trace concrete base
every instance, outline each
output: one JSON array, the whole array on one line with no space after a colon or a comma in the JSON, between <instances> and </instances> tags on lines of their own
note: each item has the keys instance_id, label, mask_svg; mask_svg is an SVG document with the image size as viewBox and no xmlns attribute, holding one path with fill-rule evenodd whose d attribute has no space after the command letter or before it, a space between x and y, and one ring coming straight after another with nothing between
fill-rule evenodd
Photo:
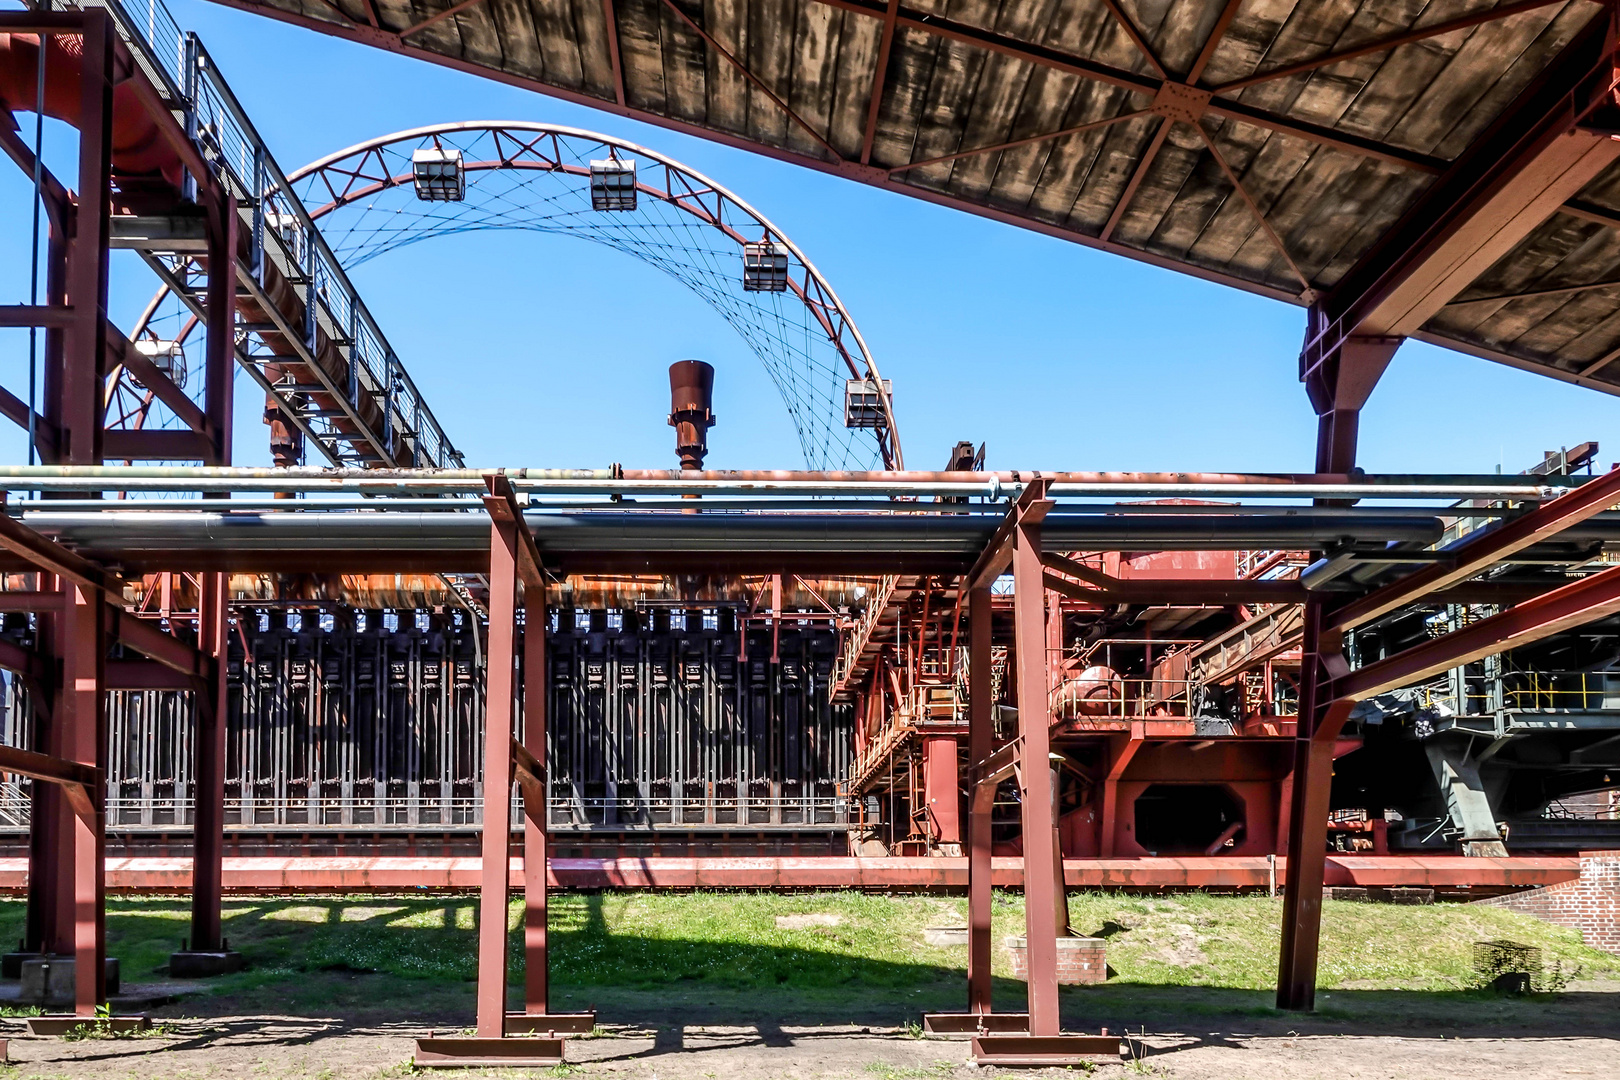
<instances>
[{"instance_id":1,"label":"concrete base","mask_svg":"<svg viewBox=\"0 0 1620 1080\"><path fill-rule=\"evenodd\" d=\"M23 961L38 957L38 953L18 951L0 954L0 979L14 980L20 978Z\"/></svg>"},{"instance_id":2,"label":"concrete base","mask_svg":"<svg viewBox=\"0 0 1620 1080\"><path fill-rule=\"evenodd\" d=\"M33 1005L49 1008L72 1007L75 1002L76 962L75 957L51 956L35 956L22 961L20 973L21 984L18 999L20 1005ZM119 959L108 956L105 960L105 991L109 998L120 991L120 974Z\"/></svg>"},{"instance_id":3,"label":"concrete base","mask_svg":"<svg viewBox=\"0 0 1620 1080\"><path fill-rule=\"evenodd\" d=\"M513 1068L554 1067L563 1064L565 1042L560 1038L479 1038L475 1037L445 1038L431 1036L417 1040L413 1063L418 1068Z\"/></svg>"},{"instance_id":4,"label":"concrete base","mask_svg":"<svg viewBox=\"0 0 1620 1080\"><path fill-rule=\"evenodd\" d=\"M169 973L172 978L191 979L208 978L238 972L246 967L245 958L238 952L226 950L215 952L193 951L178 951L172 954L169 963Z\"/></svg>"},{"instance_id":5,"label":"concrete base","mask_svg":"<svg viewBox=\"0 0 1620 1080\"><path fill-rule=\"evenodd\" d=\"M84 1029L97 1030L118 1034L125 1034L148 1030L151 1026L150 1018L144 1014L134 1015L99 1017L83 1017L75 1015L64 1015L27 1017L26 1021L29 1033L36 1036L66 1036Z\"/></svg>"}]
</instances>

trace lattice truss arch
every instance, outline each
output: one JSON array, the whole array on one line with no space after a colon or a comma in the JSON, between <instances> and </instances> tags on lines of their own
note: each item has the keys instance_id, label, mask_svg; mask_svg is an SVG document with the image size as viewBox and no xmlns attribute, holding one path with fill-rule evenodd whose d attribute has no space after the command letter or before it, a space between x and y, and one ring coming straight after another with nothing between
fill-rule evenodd
<instances>
[{"instance_id":1,"label":"lattice truss arch","mask_svg":"<svg viewBox=\"0 0 1620 1080\"><path fill-rule=\"evenodd\" d=\"M712 180L646 147L579 129L521 121L435 125L383 136L330 155L292 174L288 179L346 269L429 238L490 229L509 229L579 237L634 256L683 283L726 320L759 358L783 399L810 469L904 468L890 394L881 394L882 415L875 427L845 427L845 381L858 378L883 388L882 378L855 323L825 278L790 239L746 202ZM418 200L413 183L412 153L422 147L461 152L466 194L459 202ZM150 392L120 369L108 377L108 427L168 426L172 421ZM635 210L594 210L590 199L590 160L637 161ZM131 339L178 343L182 350L199 320L174 301L166 285L144 312ZM771 242L789 258L785 291L748 291L743 288L743 245ZM187 268L180 265L170 277L183 280Z\"/></svg>"}]
</instances>

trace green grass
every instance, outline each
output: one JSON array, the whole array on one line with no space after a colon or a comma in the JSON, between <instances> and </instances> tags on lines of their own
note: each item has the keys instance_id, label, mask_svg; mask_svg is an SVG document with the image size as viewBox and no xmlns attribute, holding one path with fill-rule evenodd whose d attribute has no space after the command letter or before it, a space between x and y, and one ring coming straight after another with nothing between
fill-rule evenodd
<instances>
[{"instance_id":1,"label":"green grass","mask_svg":"<svg viewBox=\"0 0 1620 1080\"><path fill-rule=\"evenodd\" d=\"M924 927L965 921L965 899L833 893L789 895L612 893L553 896L550 909L553 984L563 1005L605 1001L632 992L663 1001L700 999L717 1008L756 1007L788 999L855 1016L862 1000L892 1025L914 1019L921 1007L955 1007L964 976L965 947L932 948L923 942ZM224 912L229 943L249 958L251 970L198 984L214 1001L208 1012L270 1010L298 1015L349 1015L366 1010L447 1016L469 1011L475 967L475 897L305 897L229 901ZM1175 999L1187 1008L1270 1012L1281 900L1184 894L1149 897L1083 892L1070 898L1070 919L1075 934L1106 934L1112 986L1071 991L1104 996L1130 989L1142 1001ZM1460 905L1414 906L1328 902L1324 912L1320 983L1323 990L1453 994L1469 988L1474 942L1504 937L1534 945L1584 980L1620 980L1620 958L1582 946L1577 933L1497 908ZM176 898L113 898L108 901L109 952L122 959L125 983L156 982L187 931L189 905ZM997 994L1020 995L1000 940L1022 932L1022 898L998 892L993 905ZM20 936L23 904L0 900L0 941ZM521 934L512 934L510 981L522 981ZM781 927L778 918L807 915L824 917ZM517 930L522 905L513 903L509 926Z\"/></svg>"}]
</instances>

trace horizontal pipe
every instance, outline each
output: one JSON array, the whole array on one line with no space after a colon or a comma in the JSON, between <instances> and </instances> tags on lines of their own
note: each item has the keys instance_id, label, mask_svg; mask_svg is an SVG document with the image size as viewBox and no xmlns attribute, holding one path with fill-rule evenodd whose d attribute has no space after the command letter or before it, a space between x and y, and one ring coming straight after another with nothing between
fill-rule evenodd
<instances>
[{"instance_id":1,"label":"horizontal pipe","mask_svg":"<svg viewBox=\"0 0 1620 1080\"><path fill-rule=\"evenodd\" d=\"M834 553L852 555L930 554L972 560L994 532L1000 517L992 514L945 514L923 517L882 514L676 514L627 511L526 513L525 518L543 552L550 554L609 552L779 552L804 555ZM480 514L338 512L319 514L288 512L253 513L57 512L43 509L23 512L22 522L85 553L117 558L159 552L284 550L364 553L384 550L432 552L487 551L490 526ZM1175 548L1196 550L1313 547L1349 541L1435 542L1443 529L1438 518L1415 519L1376 512L1320 515L1314 512L1230 515L1213 511L1207 517L1053 513L1044 522L1043 535L1053 549L1152 550Z\"/></svg>"},{"instance_id":2,"label":"horizontal pipe","mask_svg":"<svg viewBox=\"0 0 1620 1080\"><path fill-rule=\"evenodd\" d=\"M1500 485L1489 489L1465 484L1393 484L1364 482L1348 484L1308 484L1272 485L1059 483L1048 489L1053 498L1128 498L1461 499L1536 501L1553 498L1567 489L1534 484ZM513 486L523 495L643 495L926 497L982 498L998 502L1018 496L1022 487L960 482L861 483L810 481L774 481L740 482L695 480L643 481L609 480L518 481ZM101 491L231 493L239 492L350 493L380 496L475 493L482 485L460 479L367 477L314 479L272 478L201 478L179 479L127 478L44 478L0 479L0 489L14 491L65 492Z\"/></svg>"},{"instance_id":3,"label":"horizontal pipe","mask_svg":"<svg viewBox=\"0 0 1620 1080\"><path fill-rule=\"evenodd\" d=\"M926 496L966 496L998 500L1016 496L1033 473L912 472L898 473L775 472L687 473L661 471L516 469L504 471L517 489L528 493L622 495L639 494ZM1497 475L1390 476L1134 473L1068 473L1048 473L1055 497L1212 497L1545 499L1586 479L1565 477L1509 482ZM475 470L337 470L199 467L100 466L0 466L0 488L15 491L93 491L102 490L228 492L245 491L395 493L477 493L484 490L486 473Z\"/></svg>"}]
</instances>

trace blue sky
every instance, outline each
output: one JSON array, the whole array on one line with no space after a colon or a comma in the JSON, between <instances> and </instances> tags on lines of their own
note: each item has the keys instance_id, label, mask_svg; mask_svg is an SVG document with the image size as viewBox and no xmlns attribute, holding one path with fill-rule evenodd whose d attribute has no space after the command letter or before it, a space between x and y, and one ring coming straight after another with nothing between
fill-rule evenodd
<instances>
[{"instance_id":1,"label":"blue sky","mask_svg":"<svg viewBox=\"0 0 1620 1080\"><path fill-rule=\"evenodd\" d=\"M1146 470L1309 470L1316 423L1295 376L1304 315L1299 309L797 167L193 0L168 0L181 25L198 32L285 170L377 135L435 122L524 119L593 129L657 149L730 187L791 236L837 290L894 389L908 466L936 468L957 439L988 442L991 467ZM723 321L681 286L627 257L569 238L486 232L434 241L387 254L352 273L362 294L453 440L474 465L666 467L674 462L664 369L675 359L702 357L718 367L711 467L792 467L803 463L783 406L758 362ZM1518 471L1551 448L1599 439L1605 464L1620 455L1620 400L1421 344L1405 345L1363 413L1361 465L1370 471ZM27 178L0 167L0 304L27 301ZM245 377L238 381L238 463L267 462L260 396ZM114 263L114 314L126 329L151 293L153 278L130 257ZM0 330L0 381L21 396L26 391L26 334ZM73 133L50 124L47 159L68 175ZM24 442L10 427L0 437L0 460L24 461Z\"/></svg>"}]
</instances>

